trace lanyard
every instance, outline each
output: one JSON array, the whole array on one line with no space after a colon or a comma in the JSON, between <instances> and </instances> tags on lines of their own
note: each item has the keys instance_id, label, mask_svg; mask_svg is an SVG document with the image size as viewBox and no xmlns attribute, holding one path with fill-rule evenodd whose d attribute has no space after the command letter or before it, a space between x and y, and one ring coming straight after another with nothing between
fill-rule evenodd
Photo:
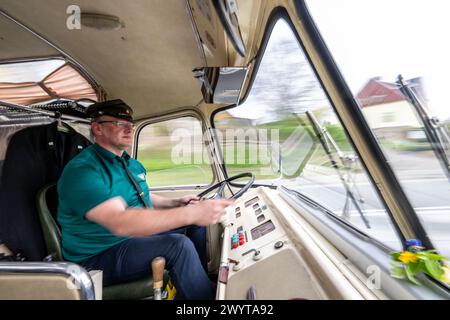
<instances>
[{"instance_id":1,"label":"lanyard","mask_svg":"<svg viewBox=\"0 0 450 320\"><path fill-rule=\"evenodd\" d=\"M146 208L150 208L150 206L139 184L131 172L123 159L120 160L125 170L133 185L139 196L141 201Z\"/></svg>"}]
</instances>

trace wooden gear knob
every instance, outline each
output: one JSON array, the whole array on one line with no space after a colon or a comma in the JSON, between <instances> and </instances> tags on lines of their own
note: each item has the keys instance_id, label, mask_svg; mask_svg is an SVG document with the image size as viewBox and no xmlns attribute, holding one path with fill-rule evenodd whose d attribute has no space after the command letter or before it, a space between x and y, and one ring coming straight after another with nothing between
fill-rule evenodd
<instances>
[{"instance_id":1,"label":"wooden gear knob","mask_svg":"<svg viewBox=\"0 0 450 320\"><path fill-rule=\"evenodd\" d=\"M165 266L165 258L160 256L153 259L151 264L153 277L153 288L155 289L162 288L163 286L163 277Z\"/></svg>"}]
</instances>

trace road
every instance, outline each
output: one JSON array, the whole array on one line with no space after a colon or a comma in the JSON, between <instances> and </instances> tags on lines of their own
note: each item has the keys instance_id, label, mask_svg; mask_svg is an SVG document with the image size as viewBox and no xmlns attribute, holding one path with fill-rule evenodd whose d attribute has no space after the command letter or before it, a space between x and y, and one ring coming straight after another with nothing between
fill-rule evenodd
<instances>
[{"instance_id":1,"label":"road","mask_svg":"<svg viewBox=\"0 0 450 320\"><path fill-rule=\"evenodd\" d=\"M450 257L450 184L439 164L429 152L417 153L402 153L396 152L388 154L388 159L407 195L432 241L441 253ZM331 168L318 167L306 168L301 178L282 183L299 191L310 197L370 235L394 248L400 248L400 244L382 203L379 199L372 184L363 173L354 174L352 178L355 182L350 184L352 192L356 197L361 199L360 204L365 216L370 224L371 228L367 229L354 205L350 206L349 210L344 215L343 211L347 197L344 186L335 170Z\"/></svg>"}]
</instances>

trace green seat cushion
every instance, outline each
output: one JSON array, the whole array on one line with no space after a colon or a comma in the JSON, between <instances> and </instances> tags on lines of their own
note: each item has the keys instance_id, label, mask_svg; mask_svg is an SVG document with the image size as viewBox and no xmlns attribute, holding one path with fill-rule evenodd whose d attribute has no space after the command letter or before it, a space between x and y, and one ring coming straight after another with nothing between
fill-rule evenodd
<instances>
[{"instance_id":1,"label":"green seat cushion","mask_svg":"<svg viewBox=\"0 0 450 320\"><path fill-rule=\"evenodd\" d=\"M108 286L103 288L103 300L128 300L148 298L153 298L153 282L152 277L149 277L130 282L113 285ZM164 274L164 284L163 288L165 288L169 278L167 270Z\"/></svg>"}]
</instances>

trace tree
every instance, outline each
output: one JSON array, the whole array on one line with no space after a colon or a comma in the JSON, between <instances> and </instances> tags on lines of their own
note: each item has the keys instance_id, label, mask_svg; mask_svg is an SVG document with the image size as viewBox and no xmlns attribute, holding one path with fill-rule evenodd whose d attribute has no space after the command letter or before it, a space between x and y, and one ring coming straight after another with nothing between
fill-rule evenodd
<instances>
[{"instance_id":1,"label":"tree","mask_svg":"<svg viewBox=\"0 0 450 320\"><path fill-rule=\"evenodd\" d=\"M250 108L257 108L262 110L264 117L260 122L267 122L286 117L290 114L295 113L299 113L329 104L317 79L292 32L281 34L277 30L278 23L275 27L266 49L249 94L248 98L244 104Z\"/></svg>"}]
</instances>

